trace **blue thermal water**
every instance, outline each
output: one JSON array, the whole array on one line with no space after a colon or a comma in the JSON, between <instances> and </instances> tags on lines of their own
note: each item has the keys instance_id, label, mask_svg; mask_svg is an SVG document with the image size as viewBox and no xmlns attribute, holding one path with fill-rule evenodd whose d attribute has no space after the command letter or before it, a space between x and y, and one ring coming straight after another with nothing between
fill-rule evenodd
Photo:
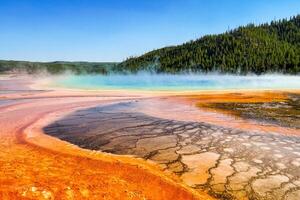
<instances>
[{"instance_id":1,"label":"blue thermal water","mask_svg":"<svg viewBox=\"0 0 300 200\"><path fill-rule=\"evenodd\" d=\"M300 89L300 76L271 75L253 76L255 75L247 76L223 75L209 75L199 74L177 75L160 75L138 74L136 75L110 75L106 76L102 75L70 75L57 78L54 82L55 86L70 88L87 89L122 89L145 90L151 90L155 91L164 90L178 90L182 91L199 90L213 90L236 89Z\"/></svg>"}]
</instances>

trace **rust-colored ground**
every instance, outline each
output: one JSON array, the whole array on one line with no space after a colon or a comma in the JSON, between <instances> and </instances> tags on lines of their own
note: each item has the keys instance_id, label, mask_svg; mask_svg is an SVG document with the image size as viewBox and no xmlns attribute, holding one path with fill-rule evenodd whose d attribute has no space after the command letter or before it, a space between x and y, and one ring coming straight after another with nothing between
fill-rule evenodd
<instances>
[{"instance_id":1,"label":"rust-colored ground","mask_svg":"<svg viewBox=\"0 0 300 200\"><path fill-rule=\"evenodd\" d=\"M78 109L116 102L125 101L131 101L136 99L155 96L155 99L151 99L143 106L143 113L160 117L190 121L197 120L222 126L250 130L299 135L299 130L271 125L261 125L241 119L231 120L216 112L200 112L194 105L201 105L200 109L207 108L206 104L220 102L258 102L283 101L287 98L284 92L260 92L220 93L212 92L202 93L198 95L166 96L171 94L148 94L119 92L108 91L104 92L88 92L57 90L32 90L24 86L25 82L21 79L8 77L0 80L0 199L141 199L213 199L204 192L196 192L182 184L177 176L164 172L156 165L136 158L107 154L83 149L44 134L42 129L45 125ZM187 106L176 106L176 104L182 104ZM191 160L185 160L188 164Z\"/></svg>"},{"instance_id":2,"label":"rust-colored ground","mask_svg":"<svg viewBox=\"0 0 300 200\"><path fill-rule=\"evenodd\" d=\"M70 144L45 135L41 132L41 128L52 120L76 109L129 99L125 97L112 97L74 92L56 93L52 91L10 91L2 92L6 88L2 84L0 104L0 199L8 200L15 199L212 199L204 193L197 193L183 185L175 176L161 171L157 166L136 158L116 156L82 149Z\"/></svg>"},{"instance_id":3,"label":"rust-colored ground","mask_svg":"<svg viewBox=\"0 0 300 200\"><path fill-rule=\"evenodd\" d=\"M299 130L300 126L300 122L298 117L300 113L299 111L300 103L300 93L296 91L291 92L271 92L249 93L251 94L243 93L233 93L227 96L222 97L215 97L204 99L201 97L192 97L190 98L196 100L196 105L201 109L207 109L214 112L219 112L227 114L236 117L253 120L261 123L259 124L272 125L276 125L280 126Z\"/></svg>"},{"instance_id":4,"label":"rust-colored ground","mask_svg":"<svg viewBox=\"0 0 300 200\"><path fill-rule=\"evenodd\" d=\"M261 102L280 101L285 100L287 97L286 93L279 91L250 91L248 92L238 92L232 93L234 92L222 93L217 93L198 95L190 95L188 99L196 101L199 103L220 103L229 102L250 103Z\"/></svg>"},{"instance_id":5,"label":"rust-colored ground","mask_svg":"<svg viewBox=\"0 0 300 200\"><path fill-rule=\"evenodd\" d=\"M192 120L205 121L209 123L216 124L220 125L225 127L236 128L243 130L248 130L266 132L266 133L275 132L283 134L294 135L300 135L299 130L292 128L266 123L262 124L257 122L239 117L238 113L232 110L228 109L219 109L211 105L218 103L258 103L279 102L283 102L287 100L289 94L300 94L300 90L295 90L291 91L243 91L233 92L229 91L225 92L212 92L190 95L179 95L175 97L164 99L170 102L167 104L178 103L189 105L192 107L190 112L181 112L181 115L176 115L176 119L181 120ZM168 115L172 115L172 113L162 113L161 111L160 116ZM200 112L194 111L196 105L199 108ZM176 110L177 113L181 111Z\"/></svg>"}]
</instances>

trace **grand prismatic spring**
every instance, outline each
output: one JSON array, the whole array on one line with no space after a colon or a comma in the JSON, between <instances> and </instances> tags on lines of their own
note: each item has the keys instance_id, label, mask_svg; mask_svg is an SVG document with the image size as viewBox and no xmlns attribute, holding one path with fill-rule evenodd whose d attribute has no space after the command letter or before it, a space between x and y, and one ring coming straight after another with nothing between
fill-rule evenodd
<instances>
[{"instance_id":1,"label":"grand prismatic spring","mask_svg":"<svg viewBox=\"0 0 300 200\"><path fill-rule=\"evenodd\" d=\"M1 93L0 108L1 137L0 168L1 199L231 199L299 199L300 191L300 149L299 130L300 78L295 76L266 75L262 76L178 75L149 75L86 76L73 76L44 78L25 75L2 75L0 83Z\"/></svg>"},{"instance_id":2,"label":"grand prismatic spring","mask_svg":"<svg viewBox=\"0 0 300 200\"><path fill-rule=\"evenodd\" d=\"M251 1L229 0L100 0L0 0L0 200L300 200L300 0Z\"/></svg>"}]
</instances>

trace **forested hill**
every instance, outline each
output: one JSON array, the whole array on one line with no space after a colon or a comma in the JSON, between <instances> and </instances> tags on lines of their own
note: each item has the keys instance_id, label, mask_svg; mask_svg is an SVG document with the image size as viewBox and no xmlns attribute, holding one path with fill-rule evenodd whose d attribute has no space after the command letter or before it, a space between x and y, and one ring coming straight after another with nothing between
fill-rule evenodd
<instances>
[{"instance_id":1,"label":"forested hill","mask_svg":"<svg viewBox=\"0 0 300 200\"><path fill-rule=\"evenodd\" d=\"M240 73L238 74L254 73L258 74L270 72L277 72L293 74L300 73L300 15L288 19L284 19L265 24L257 25L250 24L246 26L242 26L222 34L214 35L208 35L194 41L191 41L181 45L168 47L163 48L149 52L139 57L132 57L119 64L120 70L135 72L142 70L150 70L154 72L162 72L173 73L191 71L196 71L207 72L216 71L224 73Z\"/></svg>"},{"instance_id":2,"label":"forested hill","mask_svg":"<svg viewBox=\"0 0 300 200\"><path fill-rule=\"evenodd\" d=\"M117 63L107 62L66 62L62 61L50 62L39 62L17 61L12 61L0 60L0 73L11 72L25 72L30 74L34 74L42 72L46 72L52 74L59 74L69 72L76 74L107 74L112 72L117 65Z\"/></svg>"}]
</instances>

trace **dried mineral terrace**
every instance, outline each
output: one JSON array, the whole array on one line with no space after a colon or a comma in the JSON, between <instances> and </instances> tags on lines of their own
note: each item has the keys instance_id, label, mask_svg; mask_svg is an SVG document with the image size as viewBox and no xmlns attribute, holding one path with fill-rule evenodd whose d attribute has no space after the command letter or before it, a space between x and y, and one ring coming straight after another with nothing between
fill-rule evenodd
<instances>
[{"instance_id":1,"label":"dried mineral terrace","mask_svg":"<svg viewBox=\"0 0 300 200\"><path fill-rule=\"evenodd\" d=\"M143 113L140 105L144 105L143 101L150 100L137 100L79 110L45 127L44 131L50 135L77 145L83 148L123 155L131 155L153 161L159 164L166 172L171 171L178 175L182 181L191 187L199 191L206 191L217 198L226 199L292 199L296 200L300 198L300 139L298 135L289 135L272 132L268 133L255 130L244 130L216 125L203 122L185 121L155 117Z\"/></svg>"},{"instance_id":2,"label":"dried mineral terrace","mask_svg":"<svg viewBox=\"0 0 300 200\"><path fill-rule=\"evenodd\" d=\"M203 192L197 192L185 186L176 176L164 172L157 165L138 159L126 156L119 156L82 149L61 140L43 134L42 128L54 120L76 110L81 109L131 100L140 97L134 96L122 96L118 94L106 93L93 93L73 91L35 90L25 87L31 80L26 77L0 77L0 186L0 199L6 200L21 199L128 199L183 199L214 199Z\"/></svg>"}]
</instances>

